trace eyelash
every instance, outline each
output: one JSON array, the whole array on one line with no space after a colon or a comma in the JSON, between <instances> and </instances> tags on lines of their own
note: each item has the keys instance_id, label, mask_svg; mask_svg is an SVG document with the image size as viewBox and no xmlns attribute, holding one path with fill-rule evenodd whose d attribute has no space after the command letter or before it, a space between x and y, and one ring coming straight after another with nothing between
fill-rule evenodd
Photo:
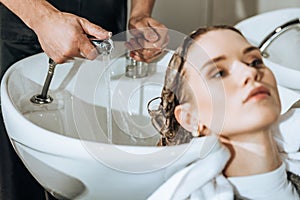
<instances>
[{"instance_id":1,"label":"eyelash","mask_svg":"<svg viewBox=\"0 0 300 200\"><path fill-rule=\"evenodd\" d=\"M263 60L259 58L255 59L250 63L248 63L246 64L250 67L260 68L264 66Z\"/></svg>"},{"instance_id":2,"label":"eyelash","mask_svg":"<svg viewBox=\"0 0 300 200\"><path fill-rule=\"evenodd\" d=\"M218 71L212 75L212 78L217 78L215 79L224 78L222 77L226 76L226 71L221 69L218 69Z\"/></svg>"},{"instance_id":3,"label":"eyelash","mask_svg":"<svg viewBox=\"0 0 300 200\"><path fill-rule=\"evenodd\" d=\"M264 67L264 64L262 59L258 58L256 59L255 59L251 62L246 64L250 67L252 67L259 68ZM218 78L216 79L223 78L226 76L226 71L221 69L218 69L218 71L212 75L212 78Z\"/></svg>"}]
</instances>

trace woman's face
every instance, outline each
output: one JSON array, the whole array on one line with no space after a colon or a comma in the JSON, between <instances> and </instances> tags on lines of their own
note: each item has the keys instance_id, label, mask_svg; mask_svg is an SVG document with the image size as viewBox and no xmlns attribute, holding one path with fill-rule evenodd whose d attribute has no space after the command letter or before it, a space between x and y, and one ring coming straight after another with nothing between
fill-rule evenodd
<instances>
[{"instance_id":1,"label":"woman's face","mask_svg":"<svg viewBox=\"0 0 300 200\"><path fill-rule=\"evenodd\" d=\"M191 45L187 56L186 71L189 85L196 97L200 122L217 133L227 136L252 131L262 130L268 128L277 119L280 114L281 107L275 79L271 71L263 64L261 55L259 49L251 45L241 35L231 30L221 30L211 31L202 35L196 39L196 44Z\"/></svg>"}]
</instances>

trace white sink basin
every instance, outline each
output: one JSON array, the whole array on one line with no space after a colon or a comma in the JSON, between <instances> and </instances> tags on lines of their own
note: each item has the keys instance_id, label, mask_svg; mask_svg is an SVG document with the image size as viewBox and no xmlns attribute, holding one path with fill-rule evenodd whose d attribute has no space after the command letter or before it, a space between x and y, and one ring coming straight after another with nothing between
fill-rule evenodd
<instances>
[{"instance_id":1,"label":"white sink basin","mask_svg":"<svg viewBox=\"0 0 300 200\"><path fill-rule=\"evenodd\" d=\"M300 24L299 24L290 29L287 31L282 32L271 44L267 49L268 57L264 59L265 64L273 71L277 80L279 85L295 90L300 90L300 59L299 55L300 49ZM254 16L240 22L236 26L245 36L250 42L257 46L259 46L264 39L278 27L294 19L300 18L300 8L290 8L286 9L282 9L264 13L259 15Z\"/></svg>"},{"instance_id":2,"label":"white sink basin","mask_svg":"<svg viewBox=\"0 0 300 200\"><path fill-rule=\"evenodd\" d=\"M213 147L216 140L208 138L197 140L193 143L170 147L157 147L156 144L159 138L158 134L152 126L148 115L146 106L149 100L160 95L165 69L172 54L168 53L152 68L153 73L141 79L133 79L124 76L126 63L124 56L119 56L108 65L106 61L85 61L79 60L57 66L50 88L49 94L55 99L51 104L44 106L34 105L29 100L33 95L40 93L47 70L48 59L45 54L38 54L20 61L9 68L2 81L1 94L2 110L8 135L16 151L28 169L41 185L57 197L71 199L145 199L173 173L179 168L200 157ZM207 142L207 149L201 147ZM111 121L106 117L111 115Z\"/></svg>"}]
</instances>

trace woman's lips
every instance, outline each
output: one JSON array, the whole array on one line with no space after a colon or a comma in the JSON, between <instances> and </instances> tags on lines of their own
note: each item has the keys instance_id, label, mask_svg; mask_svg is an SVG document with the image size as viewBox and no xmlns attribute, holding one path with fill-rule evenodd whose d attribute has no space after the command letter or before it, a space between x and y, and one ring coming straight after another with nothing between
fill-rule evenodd
<instances>
[{"instance_id":1,"label":"woman's lips","mask_svg":"<svg viewBox=\"0 0 300 200\"><path fill-rule=\"evenodd\" d=\"M267 89L267 88L263 86L258 86L260 87L257 87L251 90L248 95L243 102L245 103L246 102L253 98L257 100L265 98L271 95L269 89Z\"/></svg>"}]
</instances>

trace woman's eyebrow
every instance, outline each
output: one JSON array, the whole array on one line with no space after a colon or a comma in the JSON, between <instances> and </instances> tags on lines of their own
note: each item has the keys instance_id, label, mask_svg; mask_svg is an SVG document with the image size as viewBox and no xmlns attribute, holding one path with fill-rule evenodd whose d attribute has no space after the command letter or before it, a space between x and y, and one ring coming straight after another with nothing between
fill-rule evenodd
<instances>
[{"instance_id":1,"label":"woman's eyebrow","mask_svg":"<svg viewBox=\"0 0 300 200\"><path fill-rule=\"evenodd\" d=\"M260 49L259 48L254 46L249 46L251 47L247 47L247 48L243 50L243 54L246 54L252 51L256 51L255 50L260 52Z\"/></svg>"},{"instance_id":2,"label":"woman's eyebrow","mask_svg":"<svg viewBox=\"0 0 300 200\"><path fill-rule=\"evenodd\" d=\"M203 69L208 66L213 65L213 64L226 59L226 56L223 55L209 60L205 63L204 63L201 69Z\"/></svg>"},{"instance_id":3,"label":"woman's eyebrow","mask_svg":"<svg viewBox=\"0 0 300 200\"><path fill-rule=\"evenodd\" d=\"M205 63L203 65L201 69L205 69L204 68L213 64L221 61L226 59L226 56L224 55L220 56L219 56L215 58L209 60ZM243 50L243 54L246 54L252 51L259 51L260 53L260 49L258 47L252 46L250 46L248 47Z\"/></svg>"}]
</instances>

